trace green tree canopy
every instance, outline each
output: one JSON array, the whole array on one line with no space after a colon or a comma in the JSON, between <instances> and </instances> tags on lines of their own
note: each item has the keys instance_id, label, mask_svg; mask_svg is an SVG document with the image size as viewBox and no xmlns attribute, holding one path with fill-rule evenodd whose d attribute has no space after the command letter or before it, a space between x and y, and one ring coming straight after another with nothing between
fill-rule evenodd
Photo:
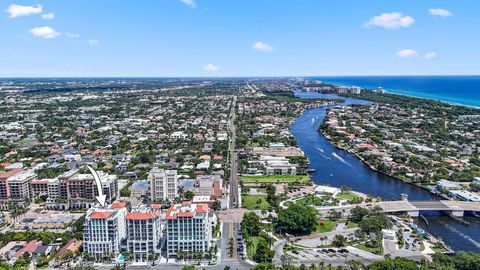
<instances>
[{"instance_id":1,"label":"green tree canopy","mask_svg":"<svg viewBox=\"0 0 480 270\"><path fill-rule=\"evenodd\" d=\"M287 209L280 209L278 213L278 224L282 231L286 231L292 233L301 233L299 234L309 233L313 232L316 228L318 224L317 212L313 207L295 203L290 203Z\"/></svg>"},{"instance_id":2,"label":"green tree canopy","mask_svg":"<svg viewBox=\"0 0 480 270\"><path fill-rule=\"evenodd\" d=\"M261 230L261 224L259 216L254 212L249 212L244 214L241 226L242 226L242 232L247 235L250 236L258 236Z\"/></svg>"}]
</instances>

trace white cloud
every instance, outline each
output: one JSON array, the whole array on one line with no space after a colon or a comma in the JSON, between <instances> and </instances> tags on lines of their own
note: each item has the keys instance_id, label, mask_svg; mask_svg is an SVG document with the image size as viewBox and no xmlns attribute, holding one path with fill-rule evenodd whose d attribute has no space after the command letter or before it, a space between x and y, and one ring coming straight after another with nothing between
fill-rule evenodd
<instances>
[{"instance_id":1,"label":"white cloud","mask_svg":"<svg viewBox=\"0 0 480 270\"><path fill-rule=\"evenodd\" d=\"M51 13L46 13L41 15L43 19L48 20L54 19L55 17L54 13L49 12Z\"/></svg>"},{"instance_id":2,"label":"white cloud","mask_svg":"<svg viewBox=\"0 0 480 270\"><path fill-rule=\"evenodd\" d=\"M400 58L409 58L418 56L418 52L412 49L403 49L405 50L401 50L395 53L396 56Z\"/></svg>"},{"instance_id":3,"label":"white cloud","mask_svg":"<svg viewBox=\"0 0 480 270\"><path fill-rule=\"evenodd\" d=\"M436 58L437 58L437 53L435 52L429 52L425 54L424 58L428 60L432 60Z\"/></svg>"},{"instance_id":4,"label":"white cloud","mask_svg":"<svg viewBox=\"0 0 480 270\"><path fill-rule=\"evenodd\" d=\"M211 63L203 67L203 70L207 72L217 72L220 68L217 66Z\"/></svg>"},{"instance_id":5,"label":"white cloud","mask_svg":"<svg viewBox=\"0 0 480 270\"><path fill-rule=\"evenodd\" d=\"M90 39L89 38L88 43L90 46L94 46L100 43L99 42L97 39Z\"/></svg>"},{"instance_id":6,"label":"white cloud","mask_svg":"<svg viewBox=\"0 0 480 270\"><path fill-rule=\"evenodd\" d=\"M60 35L56 30L48 26L44 26L42 27L36 27L30 30L30 33L35 36L39 37L48 38L54 38Z\"/></svg>"},{"instance_id":7,"label":"white cloud","mask_svg":"<svg viewBox=\"0 0 480 270\"><path fill-rule=\"evenodd\" d=\"M27 15L42 13L42 7L41 5L31 6L24 6L15 4L11 4L8 9L4 10L10 14L9 18L14 18L24 16L29 16Z\"/></svg>"},{"instance_id":8,"label":"white cloud","mask_svg":"<svg viewBox=\"0 0 480 270\"><path fill-rule=\"evenodd\" d=\"M260 51L264 51L265 52L274 50L272 49L274 48L270 45L266 43L260 41L256 41L252 46L253 49Z\"/></svg>"},{"instance_id":9,"label":"white cloud","mask_svg":"<svg viewBox=\"0 0 480 270\"><path fill-rule=\"evenodd\" d=\"M195 0L180 0L181 2L193 8L197 7L196 6Z\"/></svg>"},{"instance_id":10,"label":"white cloud","mask_svg":"<svg viewBox=\"0 0 480 270\"><path fill-rule=\"evenodd\" d=\"M364 27L368 28L372 26L376 26L381 27L388 29L397 29L403 27L408 27L412 25L415 21L413 17L407 16L403 16L403 14L399 12L393 12L389 13L383 13L378 16L374 16L368 21L364 23Z\"/></svg>"},{"instance_id":11,"label":"white cloud","mask_svg":"<svg viewBox=\"0 0 480 270\"><path fill-rule=\"evenodd\" d=\"M448 10L439 8L435 9L433 8L428 10L430 15L445 17L453 16L453 13Z\"/></svg>"},{"instance_id":12,"label":"white cloud","mask_svg":"<svg viewBox=\"0 0 480 270\"><path fill-rule=\"evenodd\" d=\"M80 37L80 35L75 33L66 32L65 35L66 37L71 38L76 38Z\"/></svg>"}]
</instances>

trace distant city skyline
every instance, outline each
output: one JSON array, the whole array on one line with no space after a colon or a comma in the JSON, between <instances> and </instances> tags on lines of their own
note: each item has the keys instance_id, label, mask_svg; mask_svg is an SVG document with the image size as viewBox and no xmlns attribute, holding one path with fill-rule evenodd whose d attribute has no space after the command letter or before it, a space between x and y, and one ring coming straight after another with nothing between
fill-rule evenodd
<instances>
[{"instance_id":1,"label":"distant city skyline","mask_svg":"<svg viewBox=\"0 0 480 270\"><path fill-rule=\"evenodd\" d=\"M480 75L480 37L478 27L480 19L477 15L480 3L472 0L425 1L347 0L343 1L241 0L222 1L208 0L192 0L98 1L88 0L71 2L47 0L32 1L1 1L0 6L0 33L2 40L0 47L0 77L228 77L251 76L327 76L400 75Z\"/></svg>"}]
</instances>

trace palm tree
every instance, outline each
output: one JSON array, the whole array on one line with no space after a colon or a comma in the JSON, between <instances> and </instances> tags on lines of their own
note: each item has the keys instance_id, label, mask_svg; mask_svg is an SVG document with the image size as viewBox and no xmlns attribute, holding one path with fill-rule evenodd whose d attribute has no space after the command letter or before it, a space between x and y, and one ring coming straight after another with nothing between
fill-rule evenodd
<instances>
[{"instance_id":1,"label":"palm tree","mask_svg":"<svg viewBox=\"0 0 480 270\"><path fill-rule=\"evenodd\" d=\"M177 258L182 258L180 259L184 260L185 252L181 250L178 250L177 253Z\"/></svg>"},{"instance_id":2,"label":"palm tree","mask_svg":"<svg viewBox=\"0 0 480 270\"><path fill-rule=\"evenodd\" d=\"M335 235L332 243L334 243L332 244L338 247L342 247L346 245L347 241L346 237L342 235Z\"/></svg>"},{"instance_id":3,"label":"palm tree","mask_svg":"<svg viewBox=\"0 0 480 270\"><path fill-rule=\"evenodd\" d=\"M146 258L150 261L152 261L152 267L155 263L155 252L154 254L153 250L150 250L148 253L148 258Z\"/></svg>"}]
</instances>

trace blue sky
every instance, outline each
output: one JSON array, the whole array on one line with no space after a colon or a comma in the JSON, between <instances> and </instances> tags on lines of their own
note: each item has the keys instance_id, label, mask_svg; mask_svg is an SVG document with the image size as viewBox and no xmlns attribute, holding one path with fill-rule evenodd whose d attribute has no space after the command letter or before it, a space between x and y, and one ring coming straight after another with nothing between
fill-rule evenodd
<instances>
[{"instance_id":1,"label":"blue sky","mask_svg":"<svg viewBox=\"0 0 480 270\"><path fill-rule=\"evenodd\" d=\"M437 75L480 74L480 2L476 0L396 0L183 0L92 0L66 1L62 0L14 1L0 0L0 77L131 76L312 76L347 75Z\"/></svg>"}]
</instances>

